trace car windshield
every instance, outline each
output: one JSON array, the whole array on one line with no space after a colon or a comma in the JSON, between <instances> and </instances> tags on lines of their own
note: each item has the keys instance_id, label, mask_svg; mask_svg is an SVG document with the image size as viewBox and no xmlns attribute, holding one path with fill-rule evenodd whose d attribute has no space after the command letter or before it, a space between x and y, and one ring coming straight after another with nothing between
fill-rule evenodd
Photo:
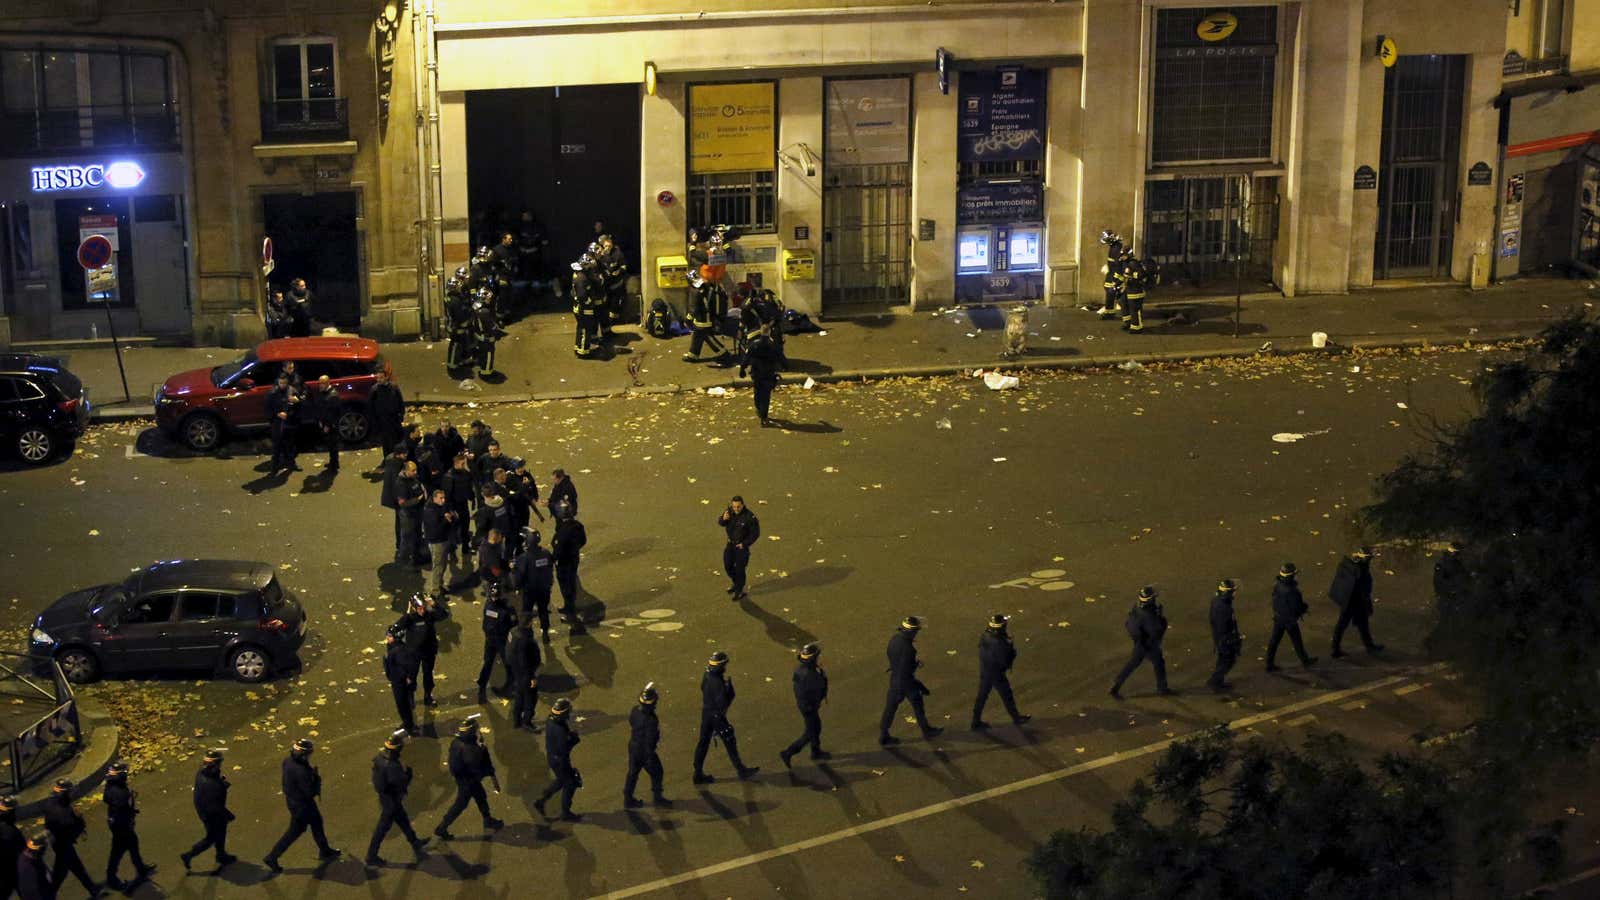
<instances>
[{"instance_id":1,"label":"car windshield","mask_svg":"<svg viewBox=\"0 0 1600 900\"><path fill-rule=\"evenodd\" d=\"M247 352L239 360L215 367L211 371L211 379L215 387L221 387L227 385L241 373L257 361L256 353L252 350Z\"/></svg>"},{"instance_id":2,"label":"car windshield","mask_svg":"<svg viewBox=\"0 0 1600 900\"><path fill-rule=\"evenodd\" d=\"M95 598L91 613L96 622L108 624L125 605L129 595L122 587L112 586L103 591Z\"/></svg>"}]
</instances>

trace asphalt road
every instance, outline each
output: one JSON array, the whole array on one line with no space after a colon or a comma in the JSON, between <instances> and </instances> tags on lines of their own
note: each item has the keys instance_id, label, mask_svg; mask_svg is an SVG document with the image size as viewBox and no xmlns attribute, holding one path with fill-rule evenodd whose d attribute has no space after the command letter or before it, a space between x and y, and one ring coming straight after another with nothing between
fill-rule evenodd
<instances>
[{"instance_id":1,"label":"asphalt road","mask_svg":"<svg viewBox=\"0 0 1600 900\"><path fill-rule=\"evenodd\" d=\"M1030 897L1019 862L1052 828L1098 822L1163 740L1232 719L1271 734L1334 727L1379 750L1460 724L1462 701L1447 672L1428 669L1419 648L1432 560L1387 553L1376 561L1380 657L1327 658L1334 607L1322 596L1340 553L1355 542L1348 514L1369 499L1372 481L1432 427L1470 410L1469 379L1487 357L1477 350L1231 362L1115 373L1031 375L1021 390L993 393L972 377L780 390L773 409L786 429L754 430L748 394L644 397L427 412L424 421L487 419L510 454L526 456L539 476L560 465L574 475L590 540L583 568L585 630L558 636L541 676L541 707L559 694L576 704L581 824L546 823L531 807L547 780L540 738L503 728L510 709L497 700L486 716L506 793L490 799L509 826L487 842L470 810L423 864L368 874L350 857L312 873L309 836L284 858L291 873L269 881L258 861L284 824L277 763L294 737L315 737L331 839L358 858L376 813L368 765L395 719L380 667L382 631L423 576L390 563L391 522L364 470L378 462L375 448L346 454L343 473L329 480L309 453L290 479L264 479L264 446L238 442L224 458L185 456L141 424L95 427L72 460L38 471L3 471L5 640L15 646L37 608L70 588L111 579L160 557L219 556L267 559L308 606L312 626L297 674L259 687L188 675L113 681L88 689L117 712L136 771L146 852L163 870L139 895L232 896L257 883L266 896L385 897L424 891L506 896L538 883L584 898L690 875L650 896L886 896L907 891ZM419 829L431 830L454 793L442 766L455 723L469 712L481 645L478 605L461 596L443 633L441 706L404 755L419 775L409 804ZM874 742L885 682L884 643L908 612L928 619L919 642L931 716L950 731L929 745L900 723L904 744L888 753ZM702 791L688 783L701 669L708 653L726 649L739 695L730 715L758 779L740 784L716 746L707 768L721 779ZM244 860L216 877L184 875L176 854L199 836L188 788L201 751L224 745L236 814L229 847ZM623 812L620 799L628 709L647 680L659 684L670 811ZM1018 732L992 698L987 736L967 732L982 624L991 612L1009 613L1020 654L1012 684L1034 723ZM801 730L788 685L795 647L820 640L833 691L823 715L832 764L785 773L775 753ZM1149 669L1133 676L1121 704L1104 695L1128 648L1121 621L1139 586L1157 585L1172 625L1165 645L1176 698L1155 698ZM1296 560L1312 611L1305 627L1317 668L1262 672L1271 577L1283 560ZM1247 653L1233 679L1242 696L1221 701L1201 686L1211 662L1205 607L1218 577L1236 578ZM734 492L749 500L763 524L747 603L728 602L715 516ZM105 859L104 814L92 803L86 859ZM404 863L411 855L396 835L384 855Z\"/></svg>"}]
</instances>

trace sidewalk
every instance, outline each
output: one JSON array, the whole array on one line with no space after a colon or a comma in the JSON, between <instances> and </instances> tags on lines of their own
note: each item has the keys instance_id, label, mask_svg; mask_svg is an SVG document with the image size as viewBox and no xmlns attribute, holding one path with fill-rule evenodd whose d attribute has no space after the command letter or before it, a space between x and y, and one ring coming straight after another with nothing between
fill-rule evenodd
<instances>
[{"instance_id":1,"label":"sidewalk","mask_svg":"<svg viewBox=\"0 0 1600 900\"><path fill-rule=\"evenodd\" d=\"M789 336L786 347L792 381L813 377L820 382L867 377L938 375L997 365L1007 370L1107 366L1127 361L1173 360L1252 354L1269 340L1275 352L1310 351L1313 331L1327 332L1331 346L1368 347L1485 341L1530 336L1569 310L1590 311L1595 301L1583 280L1523 279L1474 293L1456 285L1378 289L1349 294L1286 299L1274 294L1248 295L1243 301L1238 338L1233 336L1233 298L1163 299L1158 292L1146 307L1146 332L1134 336L1082 309L1032 308L1027 355L1013 362L1000 359L1004 310L986 307L822 321L825 333ZM545 313L514 324L498 349L499 383L470 379L465 388L443 369L443 342L408 342L383 346L408 400L429 403L500 402L604 396L629 392L673 392L734 384L736 370L680 361L688 346L688 337L660 341L633 327L619 329L617 352L609 359L580 360L572 355L572 317ZM174 372L224 363L243 352L229 349L139 346L123 350L132 402L123 405L115 358L109 347L64 351L69 366L90 388L98 419L151 415L153 389Z\"/></svg>"}]
</instances>

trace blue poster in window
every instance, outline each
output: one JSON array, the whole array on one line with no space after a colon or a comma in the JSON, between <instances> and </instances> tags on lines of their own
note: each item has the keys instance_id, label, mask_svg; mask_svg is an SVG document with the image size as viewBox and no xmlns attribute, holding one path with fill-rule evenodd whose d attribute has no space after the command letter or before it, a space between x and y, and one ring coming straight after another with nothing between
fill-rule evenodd
<instances>
[{"instance_id":1,"label":"blue poster in window","mask_svg":"<svg viewBox=\"0 0 1600 900\"><path fill-rule=\"evenodd\" d=\"M987 223L1035 222L1043 219L1043 186L1038 182L1008 182L1004 183L982 183L960 188L958 194L957 224Z\"/></svg>"},{"instance_id":2,"label":"blue poster in window","mask_svg":"<svg viewBox=\"0 0 1600 900\"><path fill-rule=\"evenodd\" d=\"M960 74L958 137L958 158L962 163L1043 159L1046 121L1046 83L1044 70L1008 67L990 71L967 71Z\"/></svg>"}]
</instances>

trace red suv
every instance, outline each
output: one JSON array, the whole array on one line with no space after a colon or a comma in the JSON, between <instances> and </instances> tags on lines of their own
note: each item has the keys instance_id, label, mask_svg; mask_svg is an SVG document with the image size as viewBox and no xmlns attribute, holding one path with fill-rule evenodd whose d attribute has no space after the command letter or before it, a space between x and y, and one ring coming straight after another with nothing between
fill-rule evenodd
<instances>
[{"instance_id":1,"label":"red suv","mask_svg":"<svg viewBox=\"0 0 1600 900\"><path fill-rule=\"evenodd\" d=\"M196 451L211 451L232 432L266 428L269 423L264 405L286 361L295 361L297 374L308 384L327 374L345 404L337 427L344 443L357 444L367 439L370 428L365 405L378 373L387 367L374 340L345 336L268 339L237 361L208 369L197 369L171 376L154 394L156 421L163 430Z\"/></svg>"}]
</instances>

